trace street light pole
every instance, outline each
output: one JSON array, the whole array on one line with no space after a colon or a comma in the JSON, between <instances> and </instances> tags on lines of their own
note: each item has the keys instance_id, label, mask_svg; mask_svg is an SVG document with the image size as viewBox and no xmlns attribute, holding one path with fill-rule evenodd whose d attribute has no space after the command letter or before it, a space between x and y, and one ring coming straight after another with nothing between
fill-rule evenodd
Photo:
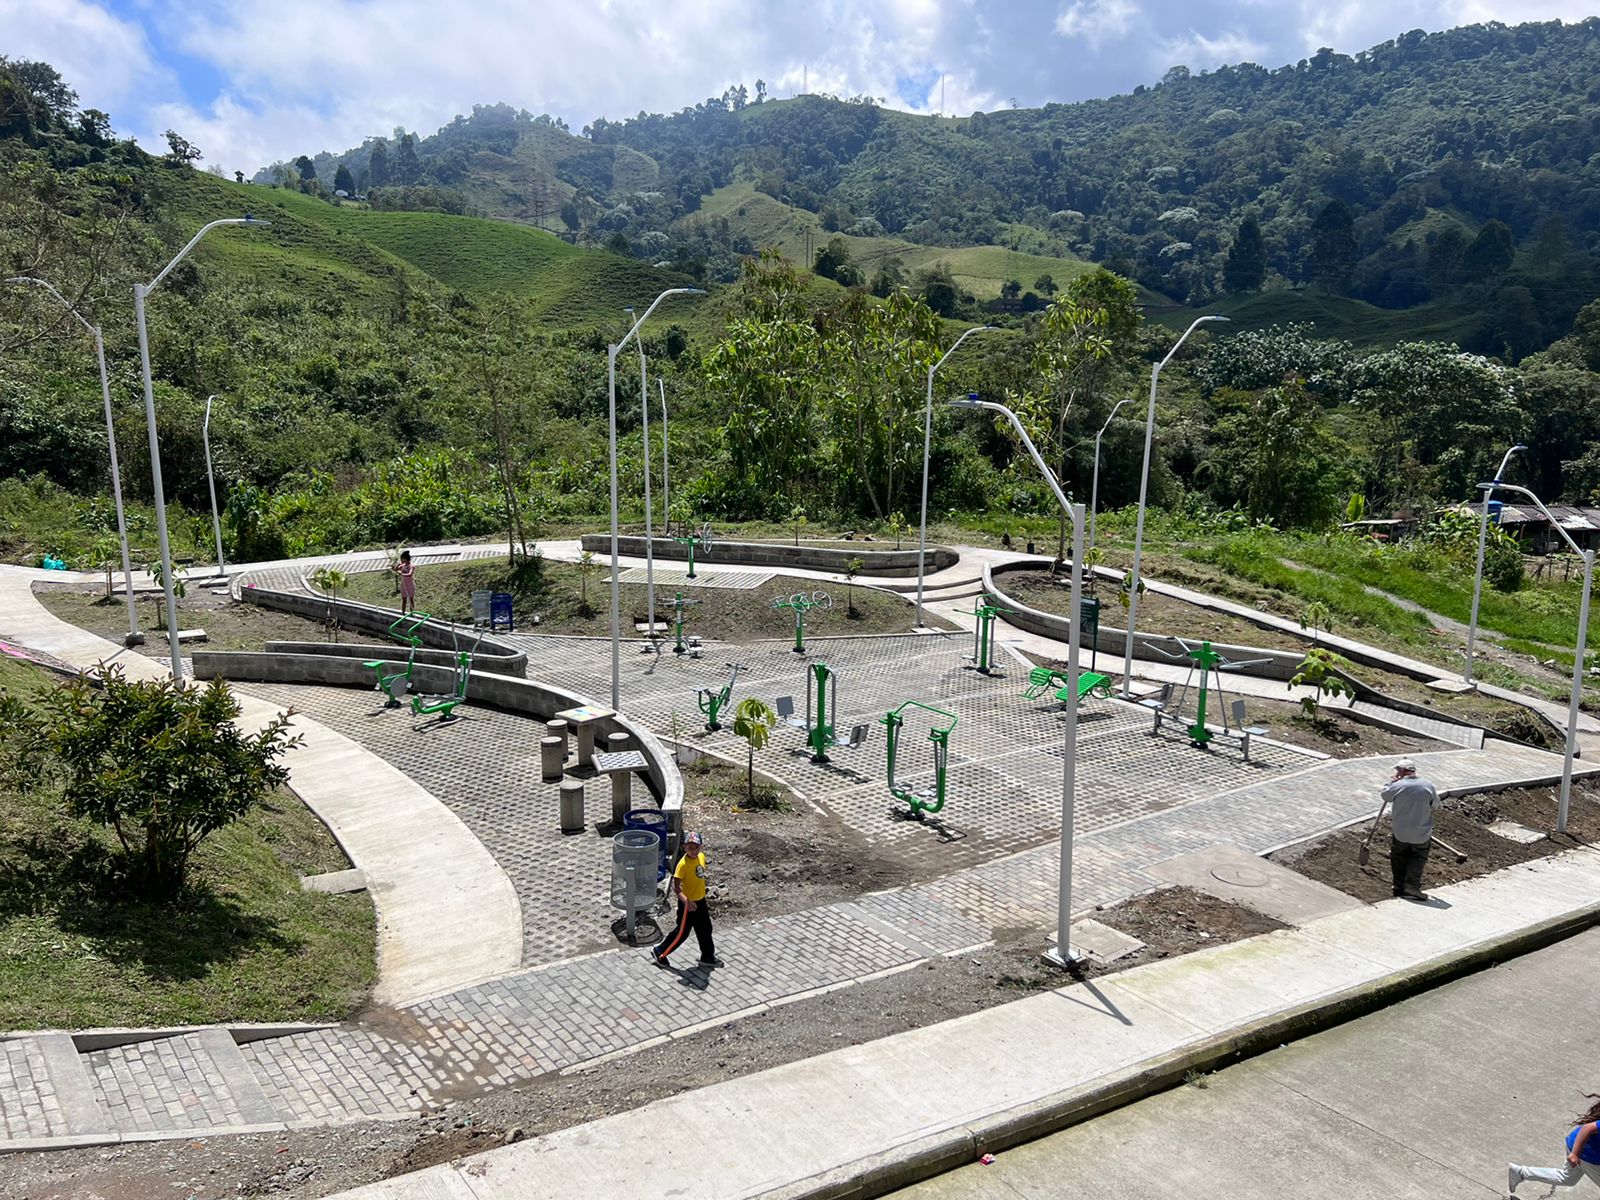
<instances>
[{"instance_id":1,"label":"street light pole","mask_svg":"<svg viewBox=\"0 0 1600 1200\"><path fill-rule=\"evenodd\" d=\"M648 394L645 353L641 338L637 342L641 377L641 405L642 421L645 517L645 535L647 566L647 632L644 653L649 653L656 649L655 637L656 633L653 582L653 516L651 488L652 459L648 419ZM632 315L634 308L628 305L624 311Z\"/></svg>"},{"instance_id":2,"label":"street light pole","mask_svg":"<svg viewBox=\"0 0 1600 1200\"><path fill-rule=\"evenodd\" d=\"M611 522L611 606L612 652L611 705L615 712L620 706L620 613L617 443L616 404L616 363L618 354L637 333L641 326L664 300L673 295L705 295L704 288L672 288L662 292L617 343L608 347L608 392Z\"/></svg>"},{"instance_id":3,"label":"street light pole","mask_svg":"<svg viewBox=\"0 0 1600 1200\"><path fill-rule=\"evenodd\" d=\"M1498 482L1478 485L1481 491L1499 490L1519 494L1529 499L1584 564L1584 580L1580 603L1575 659L1565 741L1563 773L1558 808L1557 833L1567 833L1573 766L1576 755L1576 737L1584 674L1588 622L1595 555L1593 551L1582 550L1536 495L1527 488Z\"/></svg>"},{"instance_id":4,"label":"street light pole","mask_svg":"<svg viewBox=\"0 0 1600 1200\"><path fill-rule=\"evenodd\" d=\"M1149 395L1139 498L1136 522L1136 535L1131 575L1128 624L1125 648L1122 693L1124 699L1131 698L1132 663L1142 555L1142 540L1145 518L1156 409L1157 390L1159 373L1192 333L1202 324L1210 322L1224 322L1230 319L1219 315L1206 315L1195 320L1178 340L1169 352L1152 368Z\"/></svg>"},{"instance_id":5,"label":"street light pole","mask_svg":"<svg viewBox=\"0 0 1600 1200\"><path fill-rule=\"evenodd\" d=\"M203 441L213 521L219 576L226 580L226 573L221 532L209 438L209 428L213 400L217 398L214 394L208 396L203 423Z\"/></svg>"},{"instance_id":6,"label":"street light pole","mask_svg":"<svg viewBox=\"0 0 1600 1200\"><path fill-rule=\"evenodd\" d=\"M1079 960L1070 947L1073 841L1075 817L1075 779L1079 701L1078 686L1082 615L1084 509L1081 504L1071 504L1015 413L1004 405L969 398L949 401L951 407L966 409L984 409L1001 414L1008 420L1061 506L1071 520L1073 528L1072 542L1069 641L1065 693L1066 699L1062 810L1062 833L1058 897L1058 945L1044 957L1058 965L1066 966Z\"/></svg>"},{"instance_id":7,"label":"street light pole","mask_svg":"<svg viewBox=\"0 0 1600 1200\"><path fill-rule=\"evenodd\" d=\"M658 378L662 418L663 456L663 527L664 535L670 536L671 521L670 512L670 493L668 439L668 415L664 387L664 381Z\"/></svg>"},{"instance_id":8,"label":"street light pole","mask_svg":"<svg viewBox=\"0 0 1600 1200\"><path fill-rule=\"evenodd\" d=\"M133 289L143 383L159 548L162 565L171 668L174 680L181 683L183 677L180 647L178 641L178 619L174 591L173 567L168 534L164 486L162 474L145 310L147 299L167 276L193 249L206 234L219 226L234 225L267 226L271 223L248 216L242 218L222 219L204 225L149 284L135 284Z\"/></svg>"},{"instance_id":9,"label":"street light pole","mask_svg":"<svg viewBox=\"0 0 1600 1200\"><path fill-rule=\"evenodd\" d=\"M1095 545L1098 481L1102 437L1114 419L1118 410L1125 404L1130 402L1131 396L1118 401L1097 434L1095 441L1095 446L1090 505L1089 510L1089 529L1088 548L1092 551Z\"/></svg>"},{"instance_id":10,"label":"street light pole","mask_svg":"<svg viewBox=\"0 0 1600 1200\"><path fill-rule=\"evenodd\" d=\"M128 646L143 644L144 636L139 632L131 574L131 565L121 483L118 450L114 426L114 419L101 328L86 320L57 289L45 281L25 276L6 278L6 283L36 286L49 293L83 326L93 339L106 423L112 482L129 629L124 642Z\"/></svg>"},{"instance_id":11,"label":"street light pole","mask_svg":"<svg viewBox=\"0 0 1600 1200\"><path fill-rule=\"evenodd\" d=\"M1491 484L1484 492L1476 559L1473 599L1467 636L1464 678L1467 683L1473 683L1474 650L1481 594L1483 568L1486 549L1486 536L1490 502L1495 487L1499 485L1511 456L1527 448L1519 442L1509 448L1502 460Z\"/></svg>"},{"instance_id":12,"label":"street light pole","mask_svg":"<svg viewBox=\"0 0 1600 1200\"><path fill-rule=\"evenodd\" d=\"M924 447L919 528L918 577L916 605L916 628L925 628L923 600L929 481L929 464L931 449L931 418L933 407L933 387L935 374L969 336L991 330L992 326L972 327L963 332L937 362L928 370L925 414Z\"/></svg>"}]
</instances>

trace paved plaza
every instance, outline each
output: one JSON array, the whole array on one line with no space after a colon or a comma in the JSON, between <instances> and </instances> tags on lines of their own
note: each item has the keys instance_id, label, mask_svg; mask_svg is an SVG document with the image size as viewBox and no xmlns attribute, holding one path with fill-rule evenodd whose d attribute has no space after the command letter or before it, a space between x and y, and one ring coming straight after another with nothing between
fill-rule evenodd
<instances>
[{"instance_id":1,"label":"paved plaza","mask_svg":"<svg viewBox=\"0 0 1600 1200\"><path fill-rule=\"evenodd\" d=\"M869 724L869 741L813 765L798 730L780 726L757 764L791 783L812 806L911 867L909 886L804 911L718 927L722 970L652 971L638 949L617 948L611 929L609 844L602 836L558 833L556 785L541 781L536 756L542 723L468 704L458 722L417 726L408 712L383 709L373 691L241 684L244 694L295 708L366 749L450 809L511 881L522 910L522 970L413 1003L371 1009L352 1024L240 1043L217 1029L76 1055L63 1071L60 1043L0 1041L0 1110L8 1143L67 1137L163 1136L412 1115L430 1106L653 1045L706 1027L1022 933L1044 942L1056 925L1063 731L1056 701L1022 699L1027 670L1015 663L1003 679L966 669L967 636L937 635L810 640L804 658L783 642L704 647L703 657L641 654L635 641L623 652L623 709L655 730L742 760L745 745L728 731L705 734L695 692L725 683L730 658L745 664L733 698L791 696L803 715L809 662L823 660L839 674L837 732ZM1331 760L1257 739L1248 765L1233 745L1198 751L1179 735L1151 736L1149 716L1135 705L1088 699L1080 712L1073 908L1079 913L1160 886L1154 864L1225 841L1256 854L1369 815L1391 759ZM948 804L936 819L909 821L885 785L883 712L913 698L956 714ZM1509 742L1417 755L1423 770L1443 788L1480 787L1551 775L1559 759ZM517 635L511 638L530 655L529 674L603 702L609 695L610 645L608 640ZM902 783L915 786L930 773L926 723L913 716L902 733ZM609 783L591 784L590 825L610 818ZM75 1101L58 1083L76 1082Z\"/></svg>"}]
</instances>

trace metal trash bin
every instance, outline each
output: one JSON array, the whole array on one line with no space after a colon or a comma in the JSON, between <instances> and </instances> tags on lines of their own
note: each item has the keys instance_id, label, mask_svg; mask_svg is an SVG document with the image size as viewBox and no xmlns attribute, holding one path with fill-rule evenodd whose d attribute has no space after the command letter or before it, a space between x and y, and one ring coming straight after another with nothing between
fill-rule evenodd
<instances>
[{"instance_id":1,"label":"metal trash bin","mask_svg":"<svg viewBox=\"0 0 1600 1200\"><path fill-rule=\"evenodd\" d=\"M471 594L471 605L472 619L474 626L485 626L490 623L492 612L492 598L493 594L491 590L474 590Z\"/></svg>"},{"instance_id":2,"label":"metal trash bin","mask_svg":"<svg viewBox=\"0 0 1600 1200\"><path fill-rule=\"evenodd\" d=\"M656 863L659 856L659 837L649 830L624 830L613 836L613 856L611 890L611 905L626 912L626 935L630 942L634 941L636 916L641 911L647 911L653 907L657 893Z\"/></svg>"},{"instance_id":3,"label":"metal trash bin","mask_svg":"<svg viewBox=\"0 0 1600 1200\"><path fill-rule=\"evenodd\" d=\"M670 821L667 814L657 809L646 809L629 811L623 819L623 830L641 829L651 832L659 838L659 856L657 868L657 880L663 879L667 876L670 853Z\"/></svg>"}]
</instances>

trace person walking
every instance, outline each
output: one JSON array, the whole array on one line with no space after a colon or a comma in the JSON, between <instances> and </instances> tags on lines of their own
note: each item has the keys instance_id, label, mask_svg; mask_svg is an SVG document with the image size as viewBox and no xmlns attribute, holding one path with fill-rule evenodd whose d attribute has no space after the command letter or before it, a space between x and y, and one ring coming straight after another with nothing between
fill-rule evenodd
<instances>
[{"instance_id":1,"label":"person walking","mask_svg":"<svg viewBox=\"0 0 1600 1200\"><path fill-rule=\"evenodd\" d=\"M402 615L414 613L416 589L415 570L409 550L403 550L400 555L399 561L390 568L399 578Z\"/></svg>"},{"instance_id":2,"label":"person walking","mask_svg":"<svg viewBox=\"0 0 1600 1200\"><path fill-rule=\"evenodd\" d=\"M1519 1184L1526 1182L1544 1183L1564 1187L1574 1186L1585 1176L1600 1185L1600 1126L1600 1094L1585 1094L1592 1104L1577 1120L1575 1126L1566 1137L1567 1156L1563 1167L1535 1168L1512 1164L1508 1165L1508 1192L1514 1195Z\"/></svg>"},{"instance_id":3,"label":"person walking","mask_svg":"<svg viewBox=\"0 0 1600 1200\"><path fill-rule=\"evenodd\" d=\"M707 874L703 838L698 832L690 831L684 835L683 848L673 873L673 887L677 900L677 919L675 927L661 943L649 952L656 966L669 968L668 956L682 945L692 927L697 937L700 953L699 967L718 967L724 964L715 954L712 922L707 899Z\"/></svg>"},{"instance_id":4,"label":"person walking","mask_svg":"<svg viewBox=\"0 0 1600 1200\"><path fill-rule=\"evenodd\" d=\"M1423 872L1430 848L1434 809L1438 802L1438 794L1433 784L1417 774L1416 764L1410 759L1402 759L1396 766L1395 773L1381 792L1382 800L1391 808L1391 861L1393 896L1421 902L1429 900L1421 885Z\"/></svg>"}]
</instances>

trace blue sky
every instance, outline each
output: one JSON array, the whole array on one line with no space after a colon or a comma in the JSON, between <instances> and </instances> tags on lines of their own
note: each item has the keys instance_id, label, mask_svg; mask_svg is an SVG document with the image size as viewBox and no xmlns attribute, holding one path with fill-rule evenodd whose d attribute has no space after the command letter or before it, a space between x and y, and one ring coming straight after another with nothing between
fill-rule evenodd
<instances>
[{"instance_id":1,"label":"blue sky","mask_svg":"<svg viewBox=\"0 0 1600 1200\"><path fill-rule=\"evenodd\" d=\"M245 171L304 152L344 149L401 125L427 133L477 103L504 102L561 116L576 130L594 118L679 109L735 83L764 79L775 97L808 90L872 95L906 111L939 111L959 113L1111 95L1155 80L1176 63L1198 71L1241 60L1279 67L1327 45L1348 54L1417 27L1431 31L1479 21L1578 20L1597 12L1597 0L816 0L806 5L762 0L132 0L0 0L0 54L50 60L79 91L83 103L111 111L117 130L159 150L161 130L174 127L203 149L206 163Z\"/></svg>"}]
</instances>

